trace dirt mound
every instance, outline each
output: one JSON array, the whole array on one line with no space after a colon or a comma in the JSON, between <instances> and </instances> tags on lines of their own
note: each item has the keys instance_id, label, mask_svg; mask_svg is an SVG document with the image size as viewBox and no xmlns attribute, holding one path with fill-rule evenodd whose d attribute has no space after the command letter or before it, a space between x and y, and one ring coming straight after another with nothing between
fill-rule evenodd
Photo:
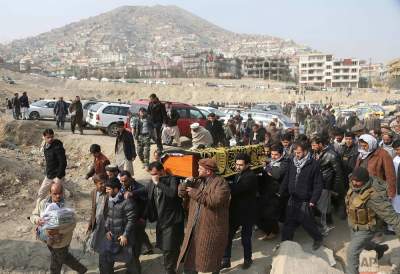
<instances>
[{"instance_id":1,"label":"dirt mound","mask_svg":"<svg viewBox=\"0 0 400 274\"><path fill-rule=\"evenodd\" d=\"M12 148L13 145L18 146L24 146L39 145L42 141L42 136L43 126L41 126L39 122L35 121L23 120L13 120L9 118L5 117L0 117L0 146Z\"/></svg>"}]
</instances>

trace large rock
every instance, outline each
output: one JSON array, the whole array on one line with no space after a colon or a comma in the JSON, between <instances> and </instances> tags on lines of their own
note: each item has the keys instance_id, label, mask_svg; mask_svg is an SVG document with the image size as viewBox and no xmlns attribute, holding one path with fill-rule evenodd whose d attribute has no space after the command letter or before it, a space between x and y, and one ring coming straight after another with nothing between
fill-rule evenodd
<instances>
[{"instance_id":1,"label":"large rock","mask_svg":"<svg viewBox=\"0 0 400 274\"><path fill-rule=\"evenodd\" d=\"M270 274L286 274L290 273L303 274L343 274L343 272L334 268L330 266L331 262L330 263L321 258L309 253L305 253L303 249L297 242L286 241L281 243L279 248L274 256L272 264L272 268Z\"/></svg>"}]
</instances>

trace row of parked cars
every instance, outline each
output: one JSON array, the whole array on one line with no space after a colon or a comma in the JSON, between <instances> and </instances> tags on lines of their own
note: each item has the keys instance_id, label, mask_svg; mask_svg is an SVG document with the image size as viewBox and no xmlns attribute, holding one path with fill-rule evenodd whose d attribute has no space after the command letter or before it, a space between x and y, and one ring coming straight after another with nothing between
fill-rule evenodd
<instances>
[{"instance_id":1,"label":"row of parked cars","mask_svg":"<svg viewBox=\"0 0 400 274\"><path fill-rule=\"evenodd\" d=\"M124 121L129 128L130 122L128 113L137 114L140 108L147 108L149 104L149 99L139 99L130 104L126 104L118 102L96 101L82 100L84 112L84 119L86 126L100 130L105 134L112 136L116 136L117 132L117 121ZM178 126L182 136L191 137L190 125L196 122L203 126L206 124L207 114L214 113L222 122L227 123L230 116L235 115L237 108L225 108L217 109L212 107L202 106L198 107L183 103L173 102L171 107L179 113L180 117L178 121ZM277 119L279 126L285 129L293 127L294 123L286 116L281 113L281 109L279 105L272 106L268 104L257 105L252 109L240 112L244 122L248 119L248 114L251 114L253 119L257 122L265 125ZM57 100L41 100L31 104L29 111L29 117L32 119L54 119L54 106ZM69 105L71 101L65 101Z\"/></svg>"}]
</instances>

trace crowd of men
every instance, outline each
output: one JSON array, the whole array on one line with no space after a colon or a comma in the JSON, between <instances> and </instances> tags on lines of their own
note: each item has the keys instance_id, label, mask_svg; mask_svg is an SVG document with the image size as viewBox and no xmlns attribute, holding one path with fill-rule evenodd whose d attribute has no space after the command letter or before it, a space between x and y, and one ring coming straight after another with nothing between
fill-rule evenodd
<instances>
[{"instance_id":1,"label":"crowd of men","mask_svg":"<svg viewBox=\"0 0 400 274\"><path fill-rule=\"evenodd\" d=\"M225 126L211 113L204 128L197 123L191 124L193 148L255 144L263 146L266 159L264 168L258 172L252 171L250 157L246 154L237 154L235 161L237 174L227 180L217 174L218 168L215 159L201 159L198 163L198 177L182 179L167 173L159 159L163 146L163 141L179 137L176 121L180 118L170 107L160 102L156 95L152 93L150 107L140 109L137 119L131 119L132 131L126 129L123 122L118 123L118 132L115 144L115 163L111 163L101 151L100 145L94 143L89 149L93 157L93 164L85 178L93 180L94 186L90 196L92 204L87 228L90 248L99 254L99 271L103 274L113 273L114 262L125 262L128 273L141 273L140 255L153 253L153 247L145 231L147 222L156 223L156 247L162 251L165 273L176 273L182 269L186 273L218 273L223 269L231 267L232 240L239 229L243 248L243 270L252 266L252 234L256 227L264 233L260 240L267 241L280 237L282 241L293 240L296 229L301 225L313 240L313 250L320 248L324 238L333 228L334 215L342 219L347 219L350 226L351 240L347 253L346 274L358 273L359 255L363 249L375 250L380 258L389 247L384 244L379 244L376 240L380 233L392 234L400 232L400 215L394 210L393 203L400 192L400 139L395 131L377 130L372 133L366 129L352 126L351 130L337 126L328 109L323 112L330 122L316 132L300 133L299 126L283 131L273 122L266 126L257 123L249 116L245 123L239 112L231 118ZM65 196L66 153L60 140L56 139L51 128L43 132L43 150L46 161L46 175L38 192L36 207L30 220L38 227L44 224L43 213L50 203L56 203L60 208L68 206ZM75 224L61 230L48 230L46 243L51 253L50 273L60 273L63 263L80 273L88 271L68 250ZM137 156L152 178L146 182L137 182L134 178L133 162ZM150 162L150 141L153 137L158 148ZM400 123L399 117L389 125L395 129Z\"/></svg>"}]
</instances>

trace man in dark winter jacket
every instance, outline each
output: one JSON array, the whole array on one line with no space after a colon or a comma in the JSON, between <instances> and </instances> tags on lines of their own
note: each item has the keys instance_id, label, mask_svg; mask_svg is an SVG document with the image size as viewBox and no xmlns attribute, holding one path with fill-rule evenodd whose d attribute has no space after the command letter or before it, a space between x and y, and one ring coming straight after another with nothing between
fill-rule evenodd
<instances>
[{"instance_id":1,"label":"man in dark winter jacket","mask_svg":"<svg viewBox=\"0 0 400 274\"><path fill-rule=\"evenodd\" d=\"M83 120L83 109L81 101L79 96L76 96L75 100L73 101L69 107L69 112L71 116L71 130L74 135L76 125L78 125L79 130L81 135L83 134L83 124L82 126Z\"/></svg>"},{"instance_id":2,"label":"man in dark winter jacket","mask_svg":"<svg viewBox=\"0 0 400 274\"><path fill-rule=\"evenodd\" d=\"M344 179L348 182L348 175L351 174L355 167L359 152L358 151L358 146L356 142L354 133L348 132L346 132L344 136L345 140L345 144L344 145L341 153L340 154L340 158L342 162L343 171L344 177ZM348 183L347 182L345 185L347 191L348 187Z\"/></svg>"},{"instance_id":3,"label":"man in dark winter jacket","mask_svg":"<svg viewBox=\"0 0 400 274\"><path fill-rule=\"evenodd\" d=\"M223 128L223 124L219 121L218 121L216 116L215 113L211 113L207 115L208 120L206 123L205 128L211 133L213 140L213 146L215 147L223 145L226 143L224 130Z\"/></svg>"},{"instance_id":4,"label":"man in dark winter jacket","mask_svg":"<svg viewBox=\"0 0 400 274\"><path fill-rule=\"evenodd\" d=\"M175 271L181 245L183 240L184 230L184 210L182 204L182 200L178 195L178 179L167 174L164 169L163 165L159 162L152 162L149 167L149 170L152 177L150 182L146 185L145 189L147 196L146 218L151 222L157 222L156 229L156 246L163 251L163 263L166 274L175 274Z\"/></svg>"},{"instance_id":5,"label":"man in dark winter jacket","mask_svg":"<svg viewBox=\"0 0 400 274\"><path fill-rule=\"evenodd\" d=\"M43 137L44 141L43 146L43 150L45 158L46 166L46 171L45 169L46 176L44 179L38 192L38 203L41 200L46 198L49 192L51 184L54 182L64 183L65 171L67 165L67 161L63 144L60 140L54 138L54 131L51 129L45 129L43 133Z\"/></svg>"},{"instance_id":6,"label":"man in dark winter jacket","mask_svg":"<svg viewBox=\"0 0 400 274\"><path fill-rule=\"evenodd\" d=\"M257 205L256 200L258 184L257 177L254 172L250 168L250 157L246 154L238 154L236 158L236 169L238 172L230 186L231 192L231 199L229 215L229 231L228 244L226 248L224 257L222 261L221 268L229 268L230 266L232 243L234 236L239 227L241 227L241 237L244 254L244 264L242 265L242 269L248 269L252 263L252 245L251 240L253 227L256 221L256 217Z\"/></svg>"},{"instance_id":7,"label":"man in dark winter jacket","mask_svg":"<svg viewBox=\"0 0 400 274\"><path fill-rule=\"evenodd\" d=\"M154 136L157 147L159 151L163 150L161 135L161 129L164 123L165 125L167 121L167 117L166 110L164 104L161 103L156 94L151 94L150 97L150 102L148 107L147 112L150 117L150 120L152 124L152 128L153 128L155 132Z\"/></svg>"},{"instance_id":8,"label":"man in dark winter jacket","mask_svg":"<svg viewBox=\"0 0 400 274\"><path fill-rule=\"evenodd\" d=\"M320 135L313 138L311 142L312 148L314 153L313 156L315 160L319 161L320 167L321 167L322 177L324 184L320 199L318 203L317 207L321 213L321 220L322 230L323 234L327 234L329 231L327 224L327 215L330 214L331 208L331 193L335 192L341 201L342 211L344 208L344 181L342 169L341 164L339 158L337 154L329 144L328 136Z\"/></svg>"},{"instance_id":9,"label":"man in dark winter jacket","mask_svg":"<svg viewBox=\"0 0 400 274\"><path fill-rule=\"evenodd\" d=\"M314 219L313 211L320 197L323 187L323 181L319 163L311 156L309 144L305 142L296 142L293 147L295 156L290 161L284 178L280 188L280 197L288 192L289 196L286 219L282 233L282 241L293 240L294 233L298 226L302 225L305 230L314 240L313 247L314 251L322 245L322 236Z\"/></svg>"},{"instance_id":10,"label":"man in dark winter jacket","mask_svg":"<svg viewBox=\"0 0 400 274\"><path fill-rule=\"evenodd\" d=\"M259 220L257 225L265 234L260 240L271 240L275 238L280 231L278 222L284 215L287 203L287 199L281 196L281 200L278 195L281 183L285 175L289 161L284 157L283 146L279 143L271 146L271 161L263 168L263 176L259 186L259 213L260 211Z\"/></svg>"},{"instance_id":11,"label":"man in dark winter jacket","mask_svg":"<svg viewBox=\"0 0 400 274\"><path fill-rule=\"evenodd\" d=\"M56 123L58 130L59 128L64 129L64 125L68 111L68 107L67 103L63 100L63 97L60 97L58 101L55 104L54 109L54 113L56 117Z\"/></svg>"},{"instance_id":12,"label":"man in dark winter jacket","mask_svg":"<svg viewBox=\"0 0 400 274\"><path fill-rule=\"evenodd\" d=\"M108 201L107 210L105 218L105 223L106 237L104 246L99 255L99 266L100 274L105 274L114 273L114 263L118 261L126 263L127 273L132 274L141 274L141 269L139 255L136 251L135 245L137 245L138 233L138 220L139 208L133 199L124 199L124 195L120 192L122 185L116 177L108 180L106 184L106 190L108 197Z\"/></svg>"},{"instance_id":13,"label":"man in dark winter jacket","mask_svg":"<svg viewBox=\"0 0 400 274\"><path fill-rule=\"evenodd\" d=\"M29 100L26 92L23 92L23 95L19 98L20 104L22 115L22 119L24 120L28 120L29 118L28 114L29 104Z\"/></svg>"},{"instance_id":14,"label":"man in dark winter jacket","mask_svg":"<svg viewBox=\"0 0 400 274\"><path fill-rule=\"evenodd\" d=\"M253 124L252 129L249 135L249 145L262 144L264 143L265 139L265 129L259 126L261 125L258 124Z\"/></svg>"},{"instance_id":15,"label":"man in dark winter jacket","mask_svg":"<svg viewBox=\"0 0 400 274\"><path fill-rule=\"evenodd\" d=\"M117 167L121 171L125 170L130 172L133 176L134 171L133 168L133 160L137 157L136 153L135 146L132 133L128 131L124 128L124 122L120 120L117 124L118 129L115 146L115 159Z\"/></svg>"}]
</instances>

